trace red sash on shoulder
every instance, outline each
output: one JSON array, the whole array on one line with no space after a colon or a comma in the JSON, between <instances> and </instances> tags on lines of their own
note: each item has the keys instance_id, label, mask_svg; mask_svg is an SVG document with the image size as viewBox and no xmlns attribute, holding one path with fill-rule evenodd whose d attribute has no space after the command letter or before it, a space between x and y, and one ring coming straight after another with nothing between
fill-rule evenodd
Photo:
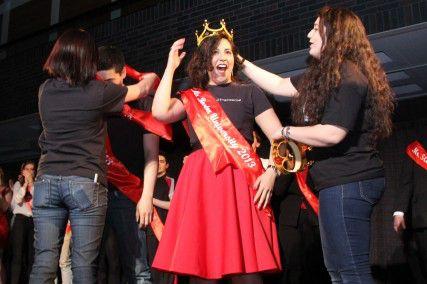
<instances>
[{"instance_id":1,"label":"red sash on shoulder","mask_svg":"<svg viewBox=\"0 0 427 284\"><path fill-rule=\"evenodd\" d=\"M127 168L115 157L112 151L111 145L108 136L106 139L105 146L107 165L107 177L108 181L112 184L123 194L128 198L135 203L138 203L143 191L143 181L138 177L129 172ZM153 219L150 224L157 239L160 240L162 234L163 228L163 224L158 214L157 210L153 206Z\"/></svg>"},{"instance_id":2,"label":"red sash on shoulder","mask_svg":"<svg viewBox=\"0 0 427 284\"><path fill-rule=\"evenodd\" d=\"M229 165L242 170L245 174L247 182L251 188L255 181L264 171L261 161L252 148L232 123L220 105L209 91L198 89L190 89L180 93L187 115L204 150L216 174Z\"/></svg>"},{"instance_id":3,"label":"red sash on shoulder","mask_svg":"<svg viewBox=\"0 0 427 284\"><path fill-rule=\"evenodd\" d=\"M407 155L416 163L424 169L427 170L427 152L423 147L418 141L414 141L409 145L407 146L406 151Z\"/></svg>"}]
</instances>

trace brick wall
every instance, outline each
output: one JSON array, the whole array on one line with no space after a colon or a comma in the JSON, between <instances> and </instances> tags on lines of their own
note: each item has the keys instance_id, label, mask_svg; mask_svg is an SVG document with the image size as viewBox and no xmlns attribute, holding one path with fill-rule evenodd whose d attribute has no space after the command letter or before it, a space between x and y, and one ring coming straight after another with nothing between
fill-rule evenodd
<instances>
[{"instance_id":1,"label":"brick wall","mask_svg":"<svg viewBox=\"0 0 427 284\"><path fill-rule=\"evenodd\" d=\"M325 4L345 6L355 11L362 19L369 34L427 21L427 1L405 0L378 1L374 0L367 1L353 0L342 1L250 0L224 0L220 1L204 0L174 0L150 1L119 1L113 4L106 5L101 9L96 9L81 16L67 21L49 30L3 46L0 50L7 57L0 61L0 120L11 118L37 111L37 88L45 77L40 69L53 43L48 41L50 32L60 32L69 26L76 27L84 27L92 33L99 44L114 44L120 47L124 52L128 63L138 69L154 71L160 74L164 67L170 44L179 37L187 37L187 52L195 46L194 29L201 29L201 24L205 18L212 22L216 22L222 18L226 19L228 26L235 29L235 42L243 55L252 60L256 60L305 48L307 47L307 33L311 28L317 10ZM69 19L76 14L78 2L62 0L61 19ZM121 17L109 21L111 11L121 8ZM94 7L102 6L105 1L101 0ZM73 8L66 3L77 3ZM70 14L69 18L65 13L66 9ZM178 76L183 76L182 69ZM50 11L50 5L46 9Z\"/></svg>"}]
</instances>

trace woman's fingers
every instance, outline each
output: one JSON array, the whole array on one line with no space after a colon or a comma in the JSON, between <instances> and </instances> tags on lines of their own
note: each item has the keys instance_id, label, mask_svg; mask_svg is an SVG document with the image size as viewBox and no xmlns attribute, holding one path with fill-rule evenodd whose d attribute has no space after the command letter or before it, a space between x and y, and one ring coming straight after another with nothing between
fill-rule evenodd
<instances>
[{"instance_id":1,"label":"woman's fingers","mask_svg":"<svg viewBox=\"0 0 427 284\"><path fill-rule=\"evenodd\" d=\"M271 198L272 194L270 190L268 190L266 196L266 197L262 206L262 209L265 209L267 206Z\"/></svg>"}]
</instances>

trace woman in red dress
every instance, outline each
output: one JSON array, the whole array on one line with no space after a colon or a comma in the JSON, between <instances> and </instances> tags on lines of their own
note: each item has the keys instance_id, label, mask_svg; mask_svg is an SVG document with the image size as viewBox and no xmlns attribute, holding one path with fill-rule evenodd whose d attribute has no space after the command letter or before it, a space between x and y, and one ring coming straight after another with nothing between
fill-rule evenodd
<instances>
[{"instance_id":1,"label":"woman in red dress","mask_svg":"<svg viewBox=\"0 0 427 284\"><path fill-rule=\"evenodd\" d=\"M264 172L258 158L251 148L253 127L255 121L269 139L280 122L262 91L253 85L239 84L234 76L242 64L237 58L237 52L230 34L225 30L198 39L198 47L195 51L187 68L188 74L194 88L180 93L182 99L171 99L171 87L174 73L186 53L180 51L184 45L185 39L177 40L171 48L166 69L155 96L152 111L156 118L165 122L173 122L186 118L189 122L189 134L193 152L189 155L178 179L176 189L162 236L153 265L157 269L190 276L190 283L215 283L222 278L231 279L232 283L262 283L260 272L271 272L280 270L280 261L276 229L268 205L276 174L275 169L272 165Z\"/></svg>"}]
</instances>

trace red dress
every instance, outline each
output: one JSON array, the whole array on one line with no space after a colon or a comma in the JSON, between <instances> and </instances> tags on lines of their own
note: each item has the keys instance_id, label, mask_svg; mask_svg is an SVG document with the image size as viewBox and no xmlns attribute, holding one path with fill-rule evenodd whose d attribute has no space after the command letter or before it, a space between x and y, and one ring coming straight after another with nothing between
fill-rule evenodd
<instances>
[{"instance_id":1,"label":"red dress","mask_svg":"<svg viewBox=\"0 0 427 284\"><path fill-rule=\"evenodd\" d=\"M208 279L218 279L230 274L242 274L280 270L280 260L276 230L273 217L267 215L265 211L258 210L253 202L255 190L248 186L244 173L239 169L234 169L230 166L215 174L207 157L204 150L197 150L190 155L184 165L178 180L168 216L156 256L153 263L154 268L180 274L186 274Z\"/></svg>"}]
</instances>

